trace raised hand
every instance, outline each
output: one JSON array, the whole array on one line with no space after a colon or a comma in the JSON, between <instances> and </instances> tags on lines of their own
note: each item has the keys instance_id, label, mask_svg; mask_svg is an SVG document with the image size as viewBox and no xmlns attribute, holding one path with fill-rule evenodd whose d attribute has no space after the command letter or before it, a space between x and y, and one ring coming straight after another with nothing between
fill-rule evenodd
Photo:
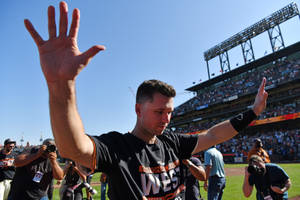
<instances>
[{"instance_id":1,"label":"raised hand","mask_svg":"<svg viewBox=\"0 0 300 200\"><path fill-rule=\"evenodd\" d=\"M267 100L268 94L265 90L266 80L266 78L264 77L258 90L258 93L257 93L253 107L253 110L257 116L264 110L266 106L266 102Z\"/></svg>"},{"instance_id":2,"label":"raised hand","mask_svg":"<svg viewBox=\"0 0 300 200\"><path fill-rule=\"evenodd\" d=\"M69 31L69 35L67 35L68 21L68 8L66 2L60 2L60 12L59 31L59 35L57 36L56 26L55 19L55 9L52 5L48 7L48 26L49 38L47 41L43 40L39 34L35 29L29 20L25 19L24 22L26 28L31 35L37 46L39 51L40 59L41 66L45 77L48 83L60 81L75 80L76 77L80 72L88 63L94 55L95 55L100 51L105 49L105 47L101 45L96 45L92 47L86 51L82 53L79 50L77 44L77 36L79 28L80 14L79 9L74 9L72 17L72 21L71 26Z\"/></svg>"}]
</instances>

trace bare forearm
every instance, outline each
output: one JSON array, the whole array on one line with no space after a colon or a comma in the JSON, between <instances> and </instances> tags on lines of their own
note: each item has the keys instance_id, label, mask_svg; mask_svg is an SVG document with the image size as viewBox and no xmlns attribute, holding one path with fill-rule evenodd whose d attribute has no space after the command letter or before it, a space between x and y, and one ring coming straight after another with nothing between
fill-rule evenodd
<instances>
[{"instance_id":1,"label":"bare forearm","mask_svg":"<svg viewBox=\"0 0 300 200\"><path fill-rule=\"evenodd\" d=\"M204 181L206 180L206 176L205 171L201 166L197 166L193 164L192 163L189 167L189 169L192 174L197 180Z\"/></svg>"},{"instance_id":2,"label":"bare forearm","mask_svg":"<svg viewBox=\"0 0 300 200\"><path fill-rule=\"evenodd\" d=\"M249 182L248 181L249 176L248 178L248 176L244 176L243 189L243 193L245 197L249 197L251 195L253 188L253 186L250 186Z\"/></svg>"},{"instance_id":3,"label":"bare forearm","mask_svg":"<svg viewBox=\"0 0 300 200\"><path fill-rule=\"evenodd\" d=\"M220 123L216 125L211 128L206 132L202 134L199 134L197 147L195 149L193 153L194 154L204 150L207 149L212 146L223 142L235 136L238 132L234 129L229 120L227 120L225 121Z\"/></svg>"},{"instance_id":4,"label":"bare forearm","mask_svg":"<svg viewBox=\"0 0 300 200\"><path fill-rule=\"evenodd\" d=\"M22 154L18 156L15 158L15 162L14 163L16 167L22 167L28 164L37 159L41 156L39 153L36 153L32 154Z\"/></svg>"},{"instance_id":5,"label":"bare forearm","mask_svg":"<svg viewBox=\"0 0 300 200\"><path fill-rule=\"evenodd\" d=\"M93 147L92 143L90 139L84 132L84 128L78 112L76 104L75 87L75 81L67 81L69 82L55 83L48 83L49 91L49 96L50 112L52 129L57 146L60 153L63 157L69 158L85 166L90 167L89 162L91 158L93 151Z\"/></svg>"},{"instance_id":6,"label":"bare forearm","mask_svg":"<svg viewBox=\"0 0 300 200\"><path fill-rule=\"evenodd\" d=\"M80 177L83 182L86 182L86 176L76 167L74 167L74 169Z\"/></svg>"},{"instance_id":7,"label":"bare forearm","mask_svg":"<svg viewBox=\"0 0 300 200\"><path fill-rule=\"evenodd\" d=\"M52 167L53 173L53 177L57 180L62 180L64 177L64 172L62 168L61 168L56 160L51 160L50 162Z\"/></svg>"},{"instance_id":8,"label":"bare forearm","mask_svg":"<svg viewBox=\"0 0 300 200\"><path fill-rule=\"evenodd\" d=\"M285 186L281 189L283 193L287 191L290 187L291 186L291 182L289 178L285 184Z\"/></svg>"}]
</instances>

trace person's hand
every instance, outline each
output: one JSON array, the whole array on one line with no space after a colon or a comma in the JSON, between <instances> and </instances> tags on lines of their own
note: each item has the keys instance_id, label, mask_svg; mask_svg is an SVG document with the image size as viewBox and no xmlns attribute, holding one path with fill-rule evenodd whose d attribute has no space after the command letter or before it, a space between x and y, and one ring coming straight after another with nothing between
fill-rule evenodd
<instances>
[{"instance_id":1,"label":"person's hand","mask_svg":"<svg viewBox=\"0 0 300 200\"><path fill-rule=\"evenodd\" d=\"M105 49L105 47L100 45L96 45L92 47L86 51L82 53L79 50L77 44L77 36L79 28L80 14L79 9L74 9L72 17L72 21L71 26L69 31L69 35L67 35L68 23L68 16L67 18L68 8L66 2L60 2L60 13L59 30L59 34L57 37L57 33L55 19L55 9L52 5L48 7L48 26L49 38L47 41L43 40L39 34L28 19L25 19L24 22L26 28L31 35L36 44L37 45L40 57L40 61L44 75L48 84L52 82L75 80L76 77L80 72L88 63L94 55L95 55L100 51Z\"/></svg>"},{"instance_id":2,"label":"person's hand","mask_svg":"<svg viewBox=\"0 0 300 200\"><path fill-rule=\"evenodd\" d=\"M266 80L266 78L264 77L258 90L258 93L257 93L253 107L253 110L258 117L262 111L265 109L266 105L266 101L267 101L268 94L265 90Z\"/></svg>"},{"instance_id":3,"label":"person's hand","mask_svg":"<svg viewBox=\"0 0 300 200\"><path fill-rule=\"evenodd\" d=\"M47 148L47 146L45 145L41 145L39 149L38 150L37 154L40 156L44 154Z\"/></svg>"},{"instance_id":4,"label":"person's hand","mask_svg":"<svg viewBox=\"0 0 300 200\"><path fill-rule=\"evenodd\" d=\"M204 190L207 191L208 189L208 182L206 180L204 183Z\"/></svg>"},{"instance_id":5,"label":"person's hand","mask_svg":"<svg viewBox=\"0 0 300 200\"><path fill-rule=\"evenodd\" d=\"M57 157L57 156L56 152L49 152L48 155L48 159L49 157L50 161L56 161Z\"/></svg>"},{"instance_id":6,"label":"person's hand","mask_svg":"<svg viewBox=\"0 0 300 200\"><path fill-rule=\"evenodd\" d=\"M285 192L279 187L275 186L271 186L271 190L274 192L279 194L283 194Z\"/></svg>"}]
</instances>

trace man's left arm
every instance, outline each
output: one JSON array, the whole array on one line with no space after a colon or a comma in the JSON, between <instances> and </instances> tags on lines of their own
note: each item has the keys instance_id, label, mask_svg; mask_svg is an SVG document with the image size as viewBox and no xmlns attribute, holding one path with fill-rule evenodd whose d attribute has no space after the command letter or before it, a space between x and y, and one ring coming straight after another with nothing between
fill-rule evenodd
<instances>
[{"instance_id":1,"label":"man's left arm","mask_svg":"<svg viewBox=\"0 0 300 200\"><path fill-rule=\"evenodd\" d=\"M56 152L51 152L48 154L48 158L49 158L52 169L52 173L53 177L57 180L62 180L64 177L64 172L63 170L59 165L56 159L57 157L57 156Z\"/></svg>"},{"instance_id":2,"label":"man's left arm","mask_svg":"<svg viewBox=\"0 0 300 200\"><path fill-rule=\"evenodd\" d=\"M246 113L241 116L240 115L234 118L236 120L227 120L216 125L209 129L205 132L201 134L199 134L198 139L197 145L192 154L195 154L208 148L212 146L223 142L228 140L233 137L240 131L250 124L253 119L254 121L253 115L259 116L261 112L265 109L266 105L266 101L269 94L265 91L266 79L267 78L263 78L263 79L257 93L253 106L253 112L251 111L250 110L251 114L247 114L249 117L246 116ZM248 118L251 118L251 120L248 124Z\"/></svg>"}]
</instances>

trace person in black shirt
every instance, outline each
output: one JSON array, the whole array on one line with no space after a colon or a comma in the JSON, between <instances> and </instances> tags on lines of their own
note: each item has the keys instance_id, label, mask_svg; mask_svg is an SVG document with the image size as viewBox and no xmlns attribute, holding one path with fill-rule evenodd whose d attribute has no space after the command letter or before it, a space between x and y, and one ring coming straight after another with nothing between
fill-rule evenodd
<instances>
[{"instance_id":1,"label":"person in black shirt","mask_svg":"<svg viewBox=\"0 0 300 200\"><path fill-rule=\"evenodd\" d=\"M205 181L206 179L206 174L204 169L201 165L201 161L196 157L192 157L189 159L181 161L185 164L186 168L187 166L187 170L186 172L187 174L185 178L185 183L186 187L185 198L187 200L201 200L202 198L200 192L200 188L199 181Z\"/></svg>"},{"instance_id":2,"label":"person in black shirt","mask_svg":"<svg viewBox=\"0 0 300 200\"><path fill-rule=\"evenodd\" d=\"M59 180L63 179L63 171L56 160L57 156L55 149L49 150L49 146L53 147L55 145L54 140L50 139L46 139L40 147L29 148L30 152L25 152L19 155L15 159L16 173L13 180L11 184L11 190L9 196L9 200L39 200L44 197L47 196L47 192L51 184L53 178Z\"/></svg>"},{"instance_id":3,"label":"person in black shirt","mask_svg":"<svg viewBox=\"0 0 300 200\"><path fill-rule=\"evenodd\" d=\"M6 139L4 143L4 147L0 152L0 200L7 200L8 195L10 190L11 184L11 182L15 174L15 172L14 159L16 155L13 151L14 148L16 144L16 142L11 140L12 139Z\"/></svg>"},{"instance_id":4,"label":"person in black shirt","mask_svg":"<svg viewBox=\"0 0 300 200\"><path fill-rule=\"evenodd\" d=\"M59 30L57 31L55 19L55 9L52 5L48 7L48 27L49 39L44 41L28 19L24 20L25 26L32 37L38 48L41 66L48 87L51 124L55 140L61 156L71 159L82 166L82 169L89 169L93 171L105 172L109 178L109 191L110 199L175 199L184 199L184 186L180 160L187 159L192 155L204 150L213 145L229 140L249 125L265 108L268 94L264 89L267 79L263 78L252 108L240 115L216 125L199 135L165 134L165 129L169 125L174 107L174 99L176 92L173 87L159 80L151 80L145 81L139 86L136 97L135 111L137 118L135 126L131 132L124 134L116 132L112 132L98 136L90 136L86 133L77 108L76 95L76 78L93 57L100 51L106 48L101 45L96 45L84 52L80 53L77 42L80 14L78 9L74 9L69 32L68 31L68 10L66 2L60 2L60 13Z\"/></svg>"}]
</instances>

